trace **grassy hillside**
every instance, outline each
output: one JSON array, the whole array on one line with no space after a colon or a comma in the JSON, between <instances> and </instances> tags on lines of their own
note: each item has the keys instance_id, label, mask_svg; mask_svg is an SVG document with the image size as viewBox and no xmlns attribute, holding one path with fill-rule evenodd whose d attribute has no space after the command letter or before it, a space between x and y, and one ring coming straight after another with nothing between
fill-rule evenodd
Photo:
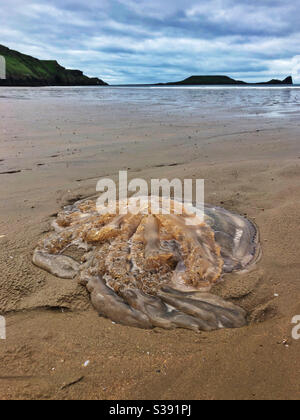
<instances>
[{"instance_id":1,"label":"grassy hillside","mask_svg":"<svg viewBox=\"0 0 300 420\"><path fill-rule=\"evenodd\" d=\"M65 86L88 85L108 85L98 78L90 78L86 76L79 70L68 70L59 65L57 61L53 61L39 60L33 57L23 54L0 45L0 54L6 59L6 80L0 80L0 85L17 86L49 86L54 85Z\"/></svg>"}]
</instances>

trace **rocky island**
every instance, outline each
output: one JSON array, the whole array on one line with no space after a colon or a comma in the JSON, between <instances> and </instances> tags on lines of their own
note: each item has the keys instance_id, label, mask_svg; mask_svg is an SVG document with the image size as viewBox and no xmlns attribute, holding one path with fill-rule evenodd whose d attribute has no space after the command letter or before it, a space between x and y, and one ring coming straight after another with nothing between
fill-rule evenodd
<instances>
[{"instance_id":1,"label":"rocky island","mask_svg":"<svg viewBox=\"0 0 300 420\"><path fill-rule=\"evenodd\" d=\"M78 70L69 70L63 67L55 60L41 60L18 52L10 49L4 46L0 45L0 56L4 57L6 64L6 79L0 81L0 86L89 86L107 86L107 83L100 79L96 78L90 78L84 75L82 71Z\"/></svg>"},{"instance_id":2,"label":"rocky island","mask_svg":"<svg viewBox=\"0 0 300 420\"><path fill-rule=\"evenodd\" d=\"M184 80L178 82L162 83L158 84L161 85L169 86L184 85L189 85L193 86L198 85L254 85L293 85L293 80L291 76L288 77L282 81L281 80L273 79L271 81L258 83L248 83L241 81L233 79L227 76L217 76L219 75L213 76L192 76Z\"/></svg>"}]
</instances>

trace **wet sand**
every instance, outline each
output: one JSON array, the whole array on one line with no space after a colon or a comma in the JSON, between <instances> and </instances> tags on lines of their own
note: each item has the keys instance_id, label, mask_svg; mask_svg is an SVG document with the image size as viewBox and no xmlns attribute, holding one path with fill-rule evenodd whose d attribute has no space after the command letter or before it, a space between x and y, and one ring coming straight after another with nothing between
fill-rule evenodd
<instances>
[{"instance_id":1,"label":"wet sand","mask_svg":"<svg viewBox=\"0 0 300 420\"><path fill-rule=\"evenodd\" d=\"M0 340L0 399L24 398L33 399L300 399L299 341L292 340L292 318L300 313L300 240L300 185L300 124L297 114L280 117L217 114L208 117L196 112L190 113L147 112L137 106L93 105L81 103L8 101L1 102L0 133L0 312L7 319L7 340ZM33 266L31 262L32 252L39 238L47 232L52 218L62 206L73 200L94 194L97 180L107 176L117 179L119 170L129 170L129 178L206 178L206 201L246 215L256 223L260 230L263 255L256 268L249 273L225 276L223 282L216 286L214 292L244 307L249 313L250 324L246 328L197 334L186 330L166 331L158 329L147 331L116 325L98 316L91 306L86 291L74 281L57 279ZM88 359L90 365L82 367Z\"/></svg>"}]
</instances>

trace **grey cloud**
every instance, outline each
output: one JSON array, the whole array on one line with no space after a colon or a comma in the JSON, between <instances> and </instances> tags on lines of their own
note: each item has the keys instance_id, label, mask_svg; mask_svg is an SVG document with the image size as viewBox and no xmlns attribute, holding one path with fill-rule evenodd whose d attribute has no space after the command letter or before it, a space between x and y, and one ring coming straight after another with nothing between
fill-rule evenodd
<instances>
[{"instance_id":1,"label":"grey cloud","mask_svg":"<svg viewBox=\"0 0 300 420\"><path fill-rule=\"evenodd\" d=\"M57 59L64 65L73 68L80 68L92 76L98 76L112 83L151 82L174 80L196 73L227 73L241 79L250 79L255 73L258 81L270 77L283 77L290 73L297 77L300 69L300 25L298 21L300 0L288 3L277 0L184 0L100 0L11 0L1 5L0 26L0 42L8 46L42 58Z\"/></svg>"}]
</instances>

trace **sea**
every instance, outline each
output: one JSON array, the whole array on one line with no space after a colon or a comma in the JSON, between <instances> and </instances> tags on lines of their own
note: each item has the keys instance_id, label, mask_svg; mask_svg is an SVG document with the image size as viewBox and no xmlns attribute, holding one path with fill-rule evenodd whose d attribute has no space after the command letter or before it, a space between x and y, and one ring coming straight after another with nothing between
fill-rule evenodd
<instances>
[{"instance_id":1,"label":"sea","mask_svg":"<svg viewBox=\"0 0 300 420\"><path fill-rule=\"evenodd\" d=\"M0 87L0 103L15 101L39 101L77 103L86 104L117 105L130 106L151 112L163 110L172 113L199 113L205 116L214 113L233 115L264 116L278 118L276 117L294 116L300 113L300 85L288 86L269 86L120 86L98 87L4 87Z\"/></svg>"}]
</instances>

